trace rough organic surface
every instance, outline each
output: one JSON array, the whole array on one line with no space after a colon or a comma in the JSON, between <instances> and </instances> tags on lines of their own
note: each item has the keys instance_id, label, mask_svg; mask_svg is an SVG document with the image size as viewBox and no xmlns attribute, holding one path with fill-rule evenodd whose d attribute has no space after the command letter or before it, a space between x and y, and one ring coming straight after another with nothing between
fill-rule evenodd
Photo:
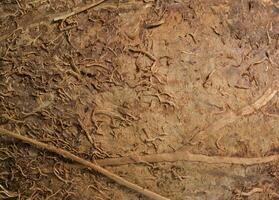
<instances>
[{"instance_id":1,"label":"rough organic surface","mask_svg":"<svg viewBox=\"0 0 279 200\"><path fill-rule=\"evenodd\" d=\"M111 172L133 183L173 200L275 199L279 198L279 2L275 0L108 0L101 1L80 0L0 0L0 130L4 129L62 149L88 161L102 165ZM110 179L59 155L1 134L0 139L0 199L40 199L125 200L148 199L142 195L119 185Z\"/></svg>"}]
</instances>

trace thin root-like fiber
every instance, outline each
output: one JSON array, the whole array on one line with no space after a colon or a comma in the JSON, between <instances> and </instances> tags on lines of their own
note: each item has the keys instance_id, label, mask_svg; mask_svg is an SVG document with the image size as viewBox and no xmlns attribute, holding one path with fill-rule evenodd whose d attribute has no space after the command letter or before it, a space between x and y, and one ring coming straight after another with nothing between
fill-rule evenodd
<instances>
[{"instance_id":1,"label":"thin root-like fiber","mask_svg":"<svg viewBox=\"0 0 279 200\"><path fill-rule=\"evenodd\" d=\"M199 154L193 154L187 151L175 151L177 152L170 153L166 153L156 154L141 156L133 156L117 158L112 158L97 160L96 163L101 166L106 166L121 165L139 163L147 163L170 162L182 161L195 162L201 162L211 164L226 164L247 165L245 166L253 165L269 163L273 161L279 160L279 155L274 155L262 157L247 158L235 157L214 156L210 156Z\"/></svg>"},{"instance_id":2,"label":"thin root-like fiber","mask_svg":"<svg viewBox=\"0 0 279 200\"><path fill-rule=\"evenodd\" d=\"M244 107L236 112L234 112L230 110L225 113L222 118L219 119L214 122L204 129L193 135L192 139L191 137L191 142L195 141L199 141L210 135L207 133L213 133L234 122L238 119L244 116L250 115L252 114L266 105L277 94L279 89L279 84L276 80L271 87L267 89L261 97L260 97L253 103Z\"/></svg>"},{"instance_id":3,"label":"thin root-like fiber","mask_svg":"<svg viewBox=\"0 0 279 200\"><path fill-rule=\"evenodd\" d=\"M84 7L80 7L71 12L64 14L63 14L60 16L54 18L53 21L56 22L62 20L64 20L79 13L83 12L87 10L97 6L106 1L107 0L101 0L96 2L95 2L88 5L82 6Z\"/></svg>"}]
</instances>

